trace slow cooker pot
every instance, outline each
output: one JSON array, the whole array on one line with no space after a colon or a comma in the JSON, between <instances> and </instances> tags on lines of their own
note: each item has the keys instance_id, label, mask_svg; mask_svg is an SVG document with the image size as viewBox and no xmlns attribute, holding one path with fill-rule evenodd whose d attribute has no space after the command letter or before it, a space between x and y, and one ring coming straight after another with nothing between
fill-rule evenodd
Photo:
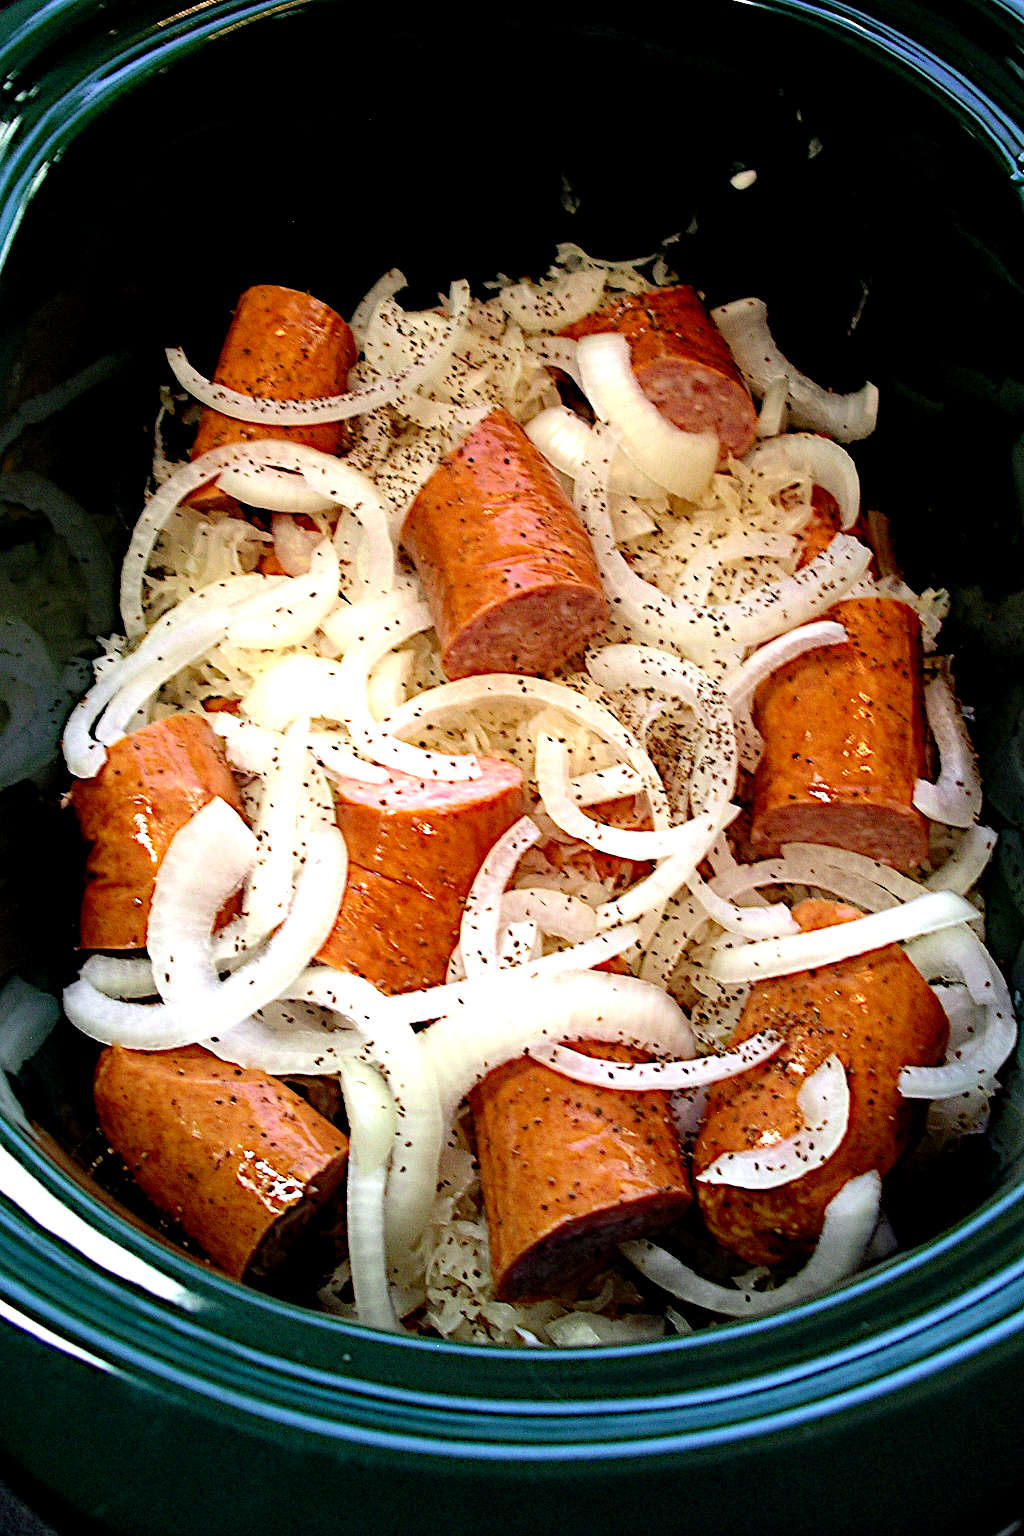
<instances>
[{"instance_id":1,"label":"slow cooker pot","mask_svg":"<svg viewBox=\"0 0 1024 1536\"><path fill-rule=\"evenodd\" d=\"M1019 989L1024 970L1024 527L1024 228L1024 9L1009 0L923 6L876 0L865 11L831 0L728 0L603 23L552 13L456 20L381 14L326 0L205 0L176 12L154 3L27 2L0 18L0 322L6 411L3 545L50 549L30 477L45 477L86 520L93 566L59 615L64 659L87 658L98 606L114 622L98 571L122 549L144 486L166 343L180 342L203 364L241 287L266 280L314 290L345 312L389 265L402 265L423 303L454 277L543 271L563 239L605 256L630 256L664 244L674 266L714 303L754 291L766 298L778 341L802 368L839 390L871 378L881 387L882 425L858 456L869 499L889 514L897 551L915 586L948 585L954 602L943 640L976 723L999 852L987 884L991 946ZM0 1445L7 1462L69 1515L114 1533L452 1532L686 1529L690 1532L996 1531L1024 1511L1018 1437L1024 1399L1024 1083L1012 1069L989 1136L972 1140L899 1215L904 1251L823 1298L770 1318L640 1347L513 1351L377 1335L228 1282L139 1223L82 1165L89 1132L74 1034L62 1026L14 1079L18 1099L0 1125ZM73 964L75 841L59 811L60 765L52 762L0 797L2 967L57 995Z\"/></svg>"}]
</instances>

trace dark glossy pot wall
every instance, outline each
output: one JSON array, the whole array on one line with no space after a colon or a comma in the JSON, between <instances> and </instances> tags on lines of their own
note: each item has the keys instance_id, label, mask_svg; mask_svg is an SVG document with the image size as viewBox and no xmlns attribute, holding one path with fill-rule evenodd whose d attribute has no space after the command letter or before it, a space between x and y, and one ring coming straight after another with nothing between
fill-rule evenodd
<instances>
[{"instance_id":1,"label":"dark glossy pot wall","mask_svg":"<svg viewBox=\"0 0 1024 1536\"><path fill-rule=\"evenodd\" d=\"M562 239L604 255L632 256L672 236L672 262L714 302L755 291L766 298L779 344L805 369L839 390L874 378L884 402L880 431L857 456L869 500L890 515L897 552L915 586L950 585L954 607L943 638L977 722L1000 853L989 884L992 947L1021 984L1024 792L1024 525L1024 247L1021 210L1024 19L1012 4L852 7L729 1L611 25L528 20L381 22L336 3L200 4L174 15L151 5L54 3L10 7L0 22L5 134L0 164L0 338L7 378L4 414L91 369L61 410L5 439L5 470L45 476L85 511L114 560L139 509L166 343L182 342L202 367L241 287L268 280L311 289L346 312L384 269L400 264L422 303L455 277L543 271ZM62 1029L19 1088L41 1131L0 1123L0 1447L32 1477L115 1533L451 1532L684 1529L691 1533L993 1531L1024 1510L1017 1430L1024 1412L1024 1088L1013 1075L990 1141L973 1147L942 1194L942 1224L931 1206L903 1213L908 1250L834 1295L781 1316L630 1350L517 1353L376 1336L231 1285L130 1221L74 1167L76 1042ZM72 963L73 899L53 877L69 854L56 770L0 802L2 965L56 991ZM729 178L746 167L759 177L744 193ZM82 605L81 638L101 629ZM7 531L26 508L4 503Z\"/></svg>"}]
</instances>

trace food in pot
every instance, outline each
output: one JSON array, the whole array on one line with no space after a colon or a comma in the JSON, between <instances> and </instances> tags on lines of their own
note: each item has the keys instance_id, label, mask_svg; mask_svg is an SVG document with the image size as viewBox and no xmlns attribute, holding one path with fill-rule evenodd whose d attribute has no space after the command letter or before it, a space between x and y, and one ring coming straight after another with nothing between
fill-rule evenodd
<instances>
[{"instance_id":1,"label":"food in pot","mask_svg":"<svg viewBox=\"0 0 1024 1536\"><path fill-rule=\"evenodd\" d=\"M710 1316L755 1315L835 1284L862 1264L885 1208L882 1181L925 1110L933 1139L979 1132L1016 1032L1005 984L983 943L975 887L994 844L949 666L935 654L945 597L914 591L863 542L858 474L846 443L872 431L877 391L834 397L792 370L770 342L762 305L743 299L709 315L660 265L599 263L568 247L542 283L498 283L484 299L458 281L438 309L403 310L401 274L387 274L350 316L360 360L338 387L283 371L203 380L178 352L168 354L181 383L252 436L161 471L127 550L121 583L122 623L64 734L65 759L76 781L99 784L118 752L161 722L197 718L220 739L238 789L196 805L159 860L139 955L91 954L64 996L69 1019L98 1042L150 1057L194 1047L260 1077L323 1077L340 1085L350 1146L344 1190L350 1256L319 1293L324 1305L372 1326L502 1342L574 1343L657 1337ZM869 979L892 972L884 1003L832 997L829 977ZM341 458L289 435L349 422ZM251 517L197 511L193 493L212 485ZM849 920L808 927L806 901L849 903ZM772 1118L763 1083L785 1079L786 1113ZM747 1195L751 1162L768 1166L771 1195ZM935 778L925 774L926 729L935 743Z\"/></svg>"}]
</instances>

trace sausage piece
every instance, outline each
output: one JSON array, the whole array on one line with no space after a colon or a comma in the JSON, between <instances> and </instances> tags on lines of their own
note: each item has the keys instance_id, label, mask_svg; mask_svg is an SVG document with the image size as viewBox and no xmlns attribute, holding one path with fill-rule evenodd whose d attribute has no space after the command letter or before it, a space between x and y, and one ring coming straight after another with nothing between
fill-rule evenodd
<instances>
[{"instance_id":1,"label":"sausage piece","mask_svg":"<svg viewBox=\"0 0 1024 1536\"><path fill-rule=\"evenodd\" d=\"M896 600L871 598L842 601L828 613L847 630L848 642L807 652L777 670L762 684L755 698L754 719L765 744L754 778L751 846L757 856L773 856L786 841L808 841L849 849L906 871L922 863L928 855L928 822L913 805L915 781L926 774L926 735L923 708L920 619L912 609Z\"/></svg>"},{"instance_id":2,"label":"sausage piece","mask_svg":"<svg viewBox=\"0 0 1024 1536\"><path fill-rule=\"evenodd\" d=\"M499 408L477 425L442 463L415 498L402 528L402 541L416 564L439 640L443 670L452 679L489 672L548 674L577 652L606 624L608 607L589 537L549 465L512 416Z\"/></svg>"},{"instance_id":3,"label":"sausage piece","mask_svg":"<svg viewBox=\"0 0 1024 1536\"><path fill-rule=\"evenodd\" d=\"M574 340L590 334L615 331L628 339L632 367L643 392L674 425L688 432L714 431L720 440L719 465L748 452L756 437L757 410L726 343L694 289L686 284L628 296L565 328L562 334Z\"/></svg>"},{"instance_id":4,"label":"sausage piece","mask_svg":"<svg viewBox=\"0 0 1024 1536\"><path fill-rule=\"evenodd\" d=\"M520 769L498 758L481 758L482 777L457 783L424 780L395 772L384 785L344 779L335 782L337 820L349 852L349 878L335 924L317 958L334 967L360 974L390 993L442 984L458 935L465 901L481 863L492 845L523 813L523 776Z\"/></svg>"},{"instance_id":5,"label":"sausage piece","mask_svg":"<svg viewBox=\"0 0 1024 1536\"><path fill-rule=\"evenodd\" d=\"M820 1235L826 1205L849 1179L876 1168L883 1177L905 1151L920 1124L922 1106L901 1096L897 1076L904 1065L936 1065L944 1058L949 1022L933 991L896 944L857 957L790 976L755 983L732 1039L733 1046L761 1030L774 1029L786 1037L776 1057L708 1091L705 1118L694 1149L694 1173L698 1204L708 1228L721 1245L751 1264L773 1264L807 1255ZM834 1052L847 1072L850 1097L849 1127L839 1149L825 1164L776 1189L752 1190L702 1182L699 1175L722 1153L745 1150L793 1135L803 1124L796 1100L801 1084ZM859 917L857 910L832 901L810 900L795 906L793 914L802 929L810 930Z\"/></svg>"},{"instance_id":6,"label":"sausage piece","mask_svg":"<svg viewBox=\"0 0 1024 1536\"><path fill-rule=\"evenodd\" d=\"M163 718L128 735L109 748L106 762L95 778L76 781L70 795L85 840L89 842L80 925L80 946L87 949L125 950L144 949L156 875L172 838L206 803L219 796L242 815L242 801L219 739L203 715L184 713ZM237 897L220 914L220 924L239 910Z\"/></svg>"},{"instance_id":7,"label":"sausage piece","mask_svg":"<svg viewBox=\"0 0 1024 1536\"><path fill-rule=\"evenodd\" d=\"M327 305L305 293L271 284L252 287L241 295L214 374L215 381L243 393L278 400L306 400L344 392L359 351L347 322ZM257 439L278 438L310 446L332 455L341 452L349 436L345 421L286 427L239 421L204 406L191 453L192 459L214 448ZM204 512L236 511L239 504L213 481L197 489L188 499L190 505Z\"/></svg>"},{"instance_id":8,"label":"sausage piece","mask_svg":"<svg viewBox=\"0 0 1024 1536\"><path fill-rule=\"evenodd\" d=\"M678 1219L693 1200L667 1095L659 1092L629 1092L576 1082L529 1058L516 1058L491 1071L470 1096L489 1234L495 1295L505 1301L537 1298L555 1292L626 1239L649 1235ZM575 1049L614 1061L648 1060L643 1051L607 1043L573 1043Z\"/></svg>"},{"instance_id":9,"label":"sausage piece","mask_svg":"<svg viewBox=\"0 0 1024 1536\"><path fill-rule=\"evenodd\" d=\"M261 1274L281 1263L298 1228L341 1189L349 1146L345 1135L295 1093L267 1075L224 1062L197 1045L163 1052L141 1052L113 1045L101 1053L94 1078L94 1098L101 1129L144 1193L159 1209L172 1216L221 1269L235 1279Z\"/></svg>"}]
</instances>

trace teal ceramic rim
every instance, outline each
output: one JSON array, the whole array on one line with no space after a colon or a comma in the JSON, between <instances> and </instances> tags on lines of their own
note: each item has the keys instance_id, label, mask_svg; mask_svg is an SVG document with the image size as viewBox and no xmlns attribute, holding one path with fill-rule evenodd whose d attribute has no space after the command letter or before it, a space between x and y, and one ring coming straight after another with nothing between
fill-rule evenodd
<instances>
[{"instance_id":1,"label":"teal ceramic rim","mask_svg":"<svg viewBox=\"0 0 1024 1536\"><path fill-rule=\"evenodd\" d=\"M202 1398L213 1415L274 1419L275 1434L318 1435L388 1452L398 1449L449 1458L551 1460L656 1457L747 1436L763 1436L858 1407L1015 1347L1024 1328L1024 1186L1006 1189L944 1235L857 1278L830 1295L765 1319L727 1324L687 1338L621 1348L525 1351L381 1335L253 1293L186 1259L98 1203L14 1126L0 1127L0 1320L99 1370L114 1371L176 1395ZM108 9L76 0L21 1L0 17L0 80L7 104L0 128L0 268L25 210L51 164L82 129L122 95L227 30L307 9L313 0L209 0L165 19L151 6L132 6L125 30L110 29ZM963 73L964 39L955 63L853 7L822 0L754 0L762 8L821 28L885 59L954 114L987 148L1017 188L1024 185L1024 98L1009 66L982 89ZM1024 8L1007 0L988 0L977 8L994 22L1024 37ZM107 40L75 51L76 28L104 26ZM60 61L32 83L32 71L56 48Z\"/></svg>"}]
</instances>

